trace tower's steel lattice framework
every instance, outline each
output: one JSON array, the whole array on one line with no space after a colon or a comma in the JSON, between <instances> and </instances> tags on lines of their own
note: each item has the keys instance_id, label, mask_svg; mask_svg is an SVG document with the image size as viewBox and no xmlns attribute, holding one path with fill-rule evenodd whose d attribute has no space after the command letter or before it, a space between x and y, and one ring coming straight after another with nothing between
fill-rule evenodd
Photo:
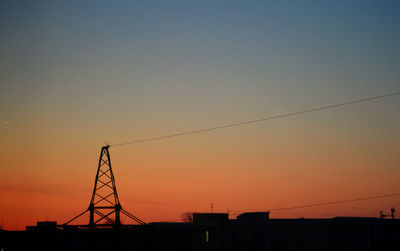
<instances>
[{"instance_id":1,"label":"tower's steel lattice framework","mask_svg":"<svg viewBox=\"0 0 400 251\"><path fill-rule=\"evenodd\" d=\"M88 225L76 225L74 226L94 228L105 227L111 227L118 228L122 226L121 219L120 220L121 213L132 219L137 223L143 225L147 224L122 208L121 204L118 197L114 175L112 169L109 149L110 145L102 146L92 195L88 209L62 225L62 227L67 227L72 222L86 213L89 212L89 221Z\"/></svg>"}]
</instances>

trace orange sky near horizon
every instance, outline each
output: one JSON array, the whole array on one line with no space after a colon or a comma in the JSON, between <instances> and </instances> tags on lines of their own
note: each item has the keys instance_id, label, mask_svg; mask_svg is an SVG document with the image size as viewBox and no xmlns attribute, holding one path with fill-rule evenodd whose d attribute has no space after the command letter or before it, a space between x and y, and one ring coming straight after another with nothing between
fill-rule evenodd
<instances>
[{"instance_id":1,"label":"orange sky near horizon","mask_svg":"<svg viewBox=\"0 0 400 251\"><path fill-rule=\"evenodd\" d=\"M399 149L400 138L394 132L399 120L384 115L374 114L387 119L359 125L360 121L369 118L371 113L366 107L374 107L379 110L380 104L365 104L358 107L323 112L225 130L132 145L110 147L110 153L120 201L125 209L147 222L158 221L179 221L183 212L210 212L210 203L214 203L214 212L231 212L231 218L244 211L273 210L279 208L371 196L398 192L398 183L400 158L397 153L388 149ZM7 229L23 229L25 225L34 225L37 221L52 220L63 223L87 208L91 196L101 145L70 142L68 138L35 137L28 141L23 137L16 141L12 125L7 125L8 132L2 144L3 154L0 161L9 168L2 170L0 193L1 199L0 220ZM380 210L389 211L391 206L400 208L399 198L395 197L335 205L277 212L273 211L271 217L290 217L378 216ZM359 118L348 118L345 122L331 120L332 114L350 114L359 109ZM86 223L89 217L83 217L75 223ZM81 142L90 142L91 135L87 135Z\"/></svg>"}]
</instances>

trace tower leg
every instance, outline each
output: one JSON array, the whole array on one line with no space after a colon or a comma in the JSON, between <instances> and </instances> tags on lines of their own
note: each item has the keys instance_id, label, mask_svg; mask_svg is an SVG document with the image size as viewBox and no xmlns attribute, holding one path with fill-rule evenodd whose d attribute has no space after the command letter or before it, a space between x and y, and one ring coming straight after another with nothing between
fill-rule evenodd
<instances>
[{"instance_id":1,"label":"tower leg","mask_svg":"<svg viewBox=\"0 0 400 251\"><path fill-rule=\"evenodd\" d=\"M90 228L94 228L94 205L91 203L89 207L90 216L89 219L89 226Z\"/></svg>"}]
</instances>

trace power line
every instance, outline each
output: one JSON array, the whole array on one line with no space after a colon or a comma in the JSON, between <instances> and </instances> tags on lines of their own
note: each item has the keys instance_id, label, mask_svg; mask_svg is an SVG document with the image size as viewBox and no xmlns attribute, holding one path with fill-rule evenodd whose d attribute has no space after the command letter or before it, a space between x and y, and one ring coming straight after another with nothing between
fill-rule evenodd
<instances>
[{"instance_id":1,"label":"power line","mask_svg":"<svg viewBox=\"0 0 400 251\"><path fill-rule=\"evenodd\" d=\"M282 211L289 210L306 208L331 205L346 203L350 203L353 202L369 200L376 199L392 197L400 196L400 193L394 193L392 194L378 195L376 196L364 197L352 199L336 201L326 202L311 204L302 205L283 208L278 208L269 210L270 212L277 211ZM236 212L244 212L247 210L242 210L244 211L233 211Z\"/></svg>"},{"instance_id":2,"label":"power line","mask_svg":"<svg viewBox=\"0 0 400 251\"><path fill-rule=\"evenodd\" d=\"M309 113L324 110L360 103L375 100L389 97L393 96L400 95L400 90L399 92L395 92L382 95L376 96L355 100L345 102L331 105L323 106L318 107L305 110L299 111L278 115L251 120L233 123L202 129L173 134L155 137L148 138L116 144L110 145L114 147L117 146L140 143L159 140L175 137L201 133L217 130L233 127L256 123L265 121L277 119Z\"/></svg>"}]
</instances>

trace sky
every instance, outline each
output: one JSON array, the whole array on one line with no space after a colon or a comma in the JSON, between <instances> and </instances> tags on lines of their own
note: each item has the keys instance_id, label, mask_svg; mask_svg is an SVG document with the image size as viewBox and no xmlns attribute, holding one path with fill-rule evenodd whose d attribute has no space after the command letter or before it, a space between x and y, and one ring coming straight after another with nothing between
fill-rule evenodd
<instances>
[{"instance_id":1,"label":"sky","mask_svg":"<svg viewBox=\"0 0 400 251\"><path fill-rule=\"evenodd\" d=\"M52 220L63 223L88 207L93 186L101 146L108 142L115 144L265 117L400 91L400 21L398 1L341 1L1 1L0 9L0 221L6 229L22 229L39 221ZM145 221L179 221L184 212L209 212L213 202L215 212L235 212L269 210L306 204L348 199L400 192L400 97L395 97L292 117L201 134L109 148L119 196L123 208ZM273 218L356 216L378 216L380 209L389 213L391 206L400 209L400 197L394 197L353 203L270 213Z\"/></svg>"}]
</instances>

